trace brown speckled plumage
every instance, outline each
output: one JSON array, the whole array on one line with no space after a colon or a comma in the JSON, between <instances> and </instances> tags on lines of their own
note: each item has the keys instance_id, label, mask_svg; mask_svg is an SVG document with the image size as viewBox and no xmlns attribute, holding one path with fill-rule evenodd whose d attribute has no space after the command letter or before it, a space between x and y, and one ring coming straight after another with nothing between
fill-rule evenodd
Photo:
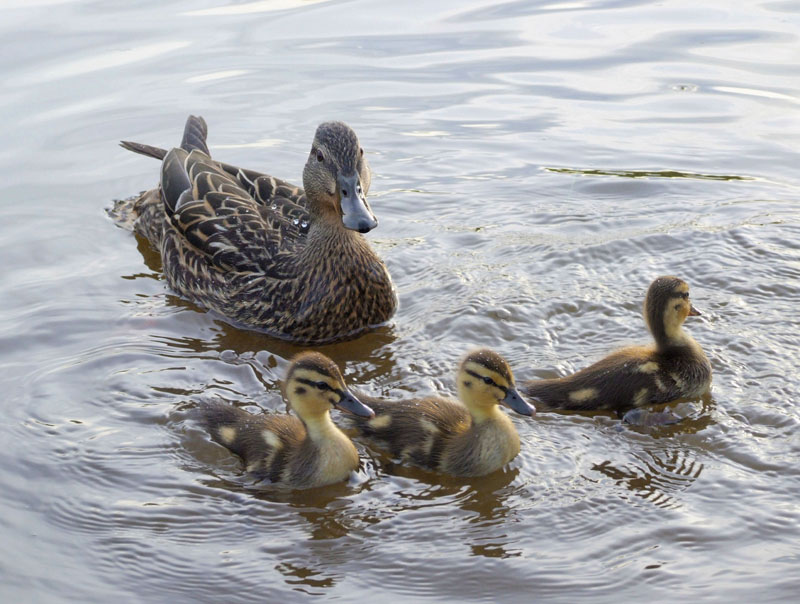
<instances>
[{"instance_id":1,"label":"brown speckled plumage","mask_svg":"<svg viewBox=\"0 0 800 604\"><path fill-rule=\"evenodd\" d=\"M344 123L330 122L319 125L304 173L305 191L276 178L212 160L205 144L205 121L190 116L181 146L170 151L124 141L123 147L162 160L161 185L133 199L117 203L111 213L121 224L129 223L160 251L168 283L175 291L243 326L260 329L276 337L307 344L347 339L387 321L396 312L396 295L386 268L357 229L365 232L377 224L365 199L370 183L370 171L355 133ZM346 229L345 186L364 219Z\"/></svg>"},{"instance_id":2,"label":"brown speckled plumage","mask_svg":"<svg viewBox=\"0 0 800 604\"><path fill-rule=\"evenodd\" d=\"M513 375L505 362L497 353L485 349L468 354L462 362L457 373L460 400L437 397L419 399L388 401L358 394L375 412L375 417L371 419L356 417L348 418L357 428L361 435L388 449L391 455L420 466L459 476L481 476L502 468L518 454L520 447L519 436L507 415L498 409L498 404L514 400L515 410L530 415L535 411L520 399L514 389ZM488 378L493 381L487 384L482 378Z\"/></svg>"},{"instance_id":3,"label":"brown speckled plumage","mask_svg":"<svg viewBox=\"0 0 800 604\"><path fill-rule=\"evenodd\" d=\"M681 328L686 316L699 314L689 302L688 285L678 277L666 276L657 278L650 286L644 303L643 314L655 341L654 345L647 347L628 347L615 352L596 363L571 375L560 378L526 381L519 390L549 408L572 410L587 410L604 409L622 411L635 407L669 402L680 398L700 396L708 390L711 382L711 365L699 344Z\"/></svg>"}]
</instances>

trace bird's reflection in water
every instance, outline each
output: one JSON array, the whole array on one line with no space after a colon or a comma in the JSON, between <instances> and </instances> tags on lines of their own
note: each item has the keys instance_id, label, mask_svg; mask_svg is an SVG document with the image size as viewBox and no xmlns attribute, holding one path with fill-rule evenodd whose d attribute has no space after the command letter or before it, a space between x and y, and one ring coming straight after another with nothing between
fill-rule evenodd
<instances>
[{"instance_id":1,"label":"bird's reflection in water","mask_svg":"<svg viewBox=\"0 0 800 604\"><path fill-rule=\"evenodd\" d=\"M649 450L634 454L634 460L620 467L609 461L604 461L591 468L614 480L616 484L625 488L637 497L663 508L677 508L681 506L681 501L676 495L690 487L701 474L705 465L697 460L694 452L675 448Z\"/></svg>"},{"instance_id":2,"label":"bird's reflection in water","mask_svg":"<svg viewBox=\"0 0 800 604\"><path fill-rule=\"evenodd\" d=\"M628 422L624 420L631 415L623 414L623 424L618 425L617 429L622 432L625 428L648 434L654 438L673 438L680 435L695 434L709 427L713 422L713 412L716 408L716 404L711 393L706 393L698 399L683 399L664 405L657 406L650 409L645 409L635 422ZM661 422L658 416L669 416L675 418L675 421Z\"/></svg>"},{"instance_id":3,"label":"bird's reflection in water","mask_svg":"<svg viewBox=\"0 0 800 604\"><path fill-rule=\"evenodd\" d=\"M334 587L337 581L335 576L325 576L323 572L312 569L302 565L288 562L281 562L274 567L285 577L285 582L289 585L298 586L297 591L311 595L323 595L326 589ZM314 589L305 589L307 588L316 588Z\"/></svg>"},{"instance_id":4,"label":"bird's reflection in water","mask_svg":"<svg viewBox=\"0 0 800 604\"><path fill-rule=\"evenodd\" d=\"M163 266L160 254L146 238L136 232L134 235L136 240L137 248L142 257L145 264L152 272L163 273Z\"/></svg>"},{"instance_id":5,"label":"bird's reflection in water","mask_svg":"<svg viewBox=\"0 0 800 604\"><path fill-rule=\"evenodd\" d=\"M300 351L307 349L259 333L240 330L219 320L193 323L194 335L184 335L185 324L178 334L170 326L165 333L163 322L153 327L147 337L149 350L163 359L169 359L172 365L179 359L184 370L199 369L197 373L187 373L187 376L199 376L203 381L185 392L162 383L151 384L151 388L158 391L162 389L177 396L198 396L219 394L221 389L225 398L235 398L239 393L241 402L255 402L264 409L283 410L281 388L286 366L290 358ZM356 388L373 380L378 376L390 375L399 370L390 344L393 340L390 328L383 328L353 341L316 348L331 357L342 369L348 383ZM167 295L168 304L194 308L192 303L172 295Z\"/></svg>"}]
</instances>

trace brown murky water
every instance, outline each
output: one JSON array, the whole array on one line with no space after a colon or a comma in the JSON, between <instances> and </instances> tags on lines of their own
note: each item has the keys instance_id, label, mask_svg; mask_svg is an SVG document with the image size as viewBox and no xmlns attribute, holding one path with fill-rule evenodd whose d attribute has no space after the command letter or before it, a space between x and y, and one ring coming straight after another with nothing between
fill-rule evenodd
<instances>
[{"instance_id":1,"label":"brown murky water","mask_svg":"<svg viewBox=\"0 0 800 604\"><path fill-rule=\"evenodd\" d=\"M800 11L794 2L764 1L741 6L725 2L428 2L417 6L380 2L232 2L217 0L131 3L47 0L6 4L2 13L0 171L4 180L0 333L4 420L0 426L0 599L4 602L202 602L298 601L312 593L339 600L428 601L794 600L800 592L799 424L800 178ZM282 412L277 384L295 347L231 327L171 294L161 277L157 255L107 219L103 208L156 182L158 164L115 147L121 137L164 146L177 143L188 112L206 116L214 155L297 182L317 122L342 118L357 130L375 172L371 202L382 223L369 237L392 271L402 304L393 325L355 341L323 348L345 368L349 382L378 396L450 391L456 361L471 345L489 345L508 357L519 379L565 374L622 345L647 341L639 306L650 279L668 272L685 278L705 316L687 326L709 354L715 371L711 396L672 406L684 421L661 428L629 428L610 415L540 413L533 421L514 416L523 451L507 470L479 480L458 480L398 465L359 444L364 466L349 483L301 493L264 491L242 474L240 464L187 419L197 397L216 396Z\"/></svg>"}]
</instances>

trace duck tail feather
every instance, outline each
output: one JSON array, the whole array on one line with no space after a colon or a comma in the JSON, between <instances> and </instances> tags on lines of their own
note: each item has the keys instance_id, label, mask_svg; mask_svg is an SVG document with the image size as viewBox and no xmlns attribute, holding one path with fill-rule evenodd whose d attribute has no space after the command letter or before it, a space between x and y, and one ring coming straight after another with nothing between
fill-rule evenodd
<instances>
[{"instance_id":1,"label":"duck tail feather","mask_svg":"<svg viewBox=\"0 0 800 604\"><path fill-rule=\"evenodd\" d=\"M167 150L160 148L135 142L125 141L120 141L120 146L130 151L150 157L161 160L165 157Z\"/></svg>"},{"instance_id":2,"label":"duck tail feather","mask_svg":"<svg viewBox=\"0 0 800 604\"><path fill-rule=\"evenodd\" d=\"M202 117L190 115L187 119L183 136L180 147L188 152L196 149L204 153L210 157L210 153L206 143L207 133L207 126L205 121Z\"/></svg>"}]
</instances>

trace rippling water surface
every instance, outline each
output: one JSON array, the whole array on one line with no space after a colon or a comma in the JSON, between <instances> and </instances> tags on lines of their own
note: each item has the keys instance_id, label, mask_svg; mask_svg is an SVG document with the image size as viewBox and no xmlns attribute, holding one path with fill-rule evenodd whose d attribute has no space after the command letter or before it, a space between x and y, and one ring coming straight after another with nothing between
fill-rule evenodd
<instances>
[{"instance_id":1,"label":"rippling water surface","mask_svg":"<svg viewBox=\"0 0 800 604\"><path fill-rule=\"evenodd\" d=\"M5 416L0 426L0 595L4 602L295 601L313 593L343 600L524 601L698 600L791 600L800 592L798 305L800 301L800 9L795 1L684 1L494 2L478 0L413 3L194 0L117 2L43 0L5 3L0 27L2 226L0 361ZM489 345L508 357L519 379L563 375L622 345L648 340L639 310L646 287L660 273L686 278L705 317L688 325L713 362L714 384L710 397L672 405L684 421L661 428L630 428L611 415L541 413L532 420L514 416L524 449L508 469L480 480L458 480L406 467L360 445L364 465L350 483L299 493L263 490L242 473L240 463L191 422L188 412L199 397L217 395L256 408L283 411L277 387L295 347L229 326L169 292L156 253L108 220L103 208L157 182L158 164L115 146L123 138L164 146L177 143L189 112L206 117L215 156L298 182L315 127L322 120L343 119L357 130L375 172L371 201L382 224L368 236L395 278L401 304L393 325L351 342L325 347L353 384L374 394L401 396L451 390L457 359L473 344Z\"/></svg>"}]
</instances>

